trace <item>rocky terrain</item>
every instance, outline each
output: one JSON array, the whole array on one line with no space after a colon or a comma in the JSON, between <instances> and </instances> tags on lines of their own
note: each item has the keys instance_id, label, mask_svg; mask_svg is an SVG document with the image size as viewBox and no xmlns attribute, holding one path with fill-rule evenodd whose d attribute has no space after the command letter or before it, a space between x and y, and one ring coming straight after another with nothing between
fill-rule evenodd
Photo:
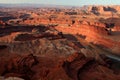
<instances>
[{"instance_id":1,"label":"rocky terrain","mask_svg":"<svg viewBox=\"0 0 120 80\"><path fill-rule=\"evenodd\" d=\"M87 6L87 10L85 7L79 8L46 8L48 7L42 8L3 8L5 7L0 8L0 66L0 80L120 80L120 26L119 22L120 16L120 6Z\"/></svg>"}]
</instances>

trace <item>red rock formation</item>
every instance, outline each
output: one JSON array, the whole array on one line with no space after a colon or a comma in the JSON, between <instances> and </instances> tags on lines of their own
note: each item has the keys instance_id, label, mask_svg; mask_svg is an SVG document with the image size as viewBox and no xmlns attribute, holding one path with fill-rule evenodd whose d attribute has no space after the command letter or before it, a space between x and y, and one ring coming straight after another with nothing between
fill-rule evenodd
<instances>
[{"instance_id":1,"label":"red rock formation","mask_svg":"<svg viewBox=\"0 0 120 80\"><path fill-rule=\"evenodd\" d=\"M95 26L81 25L78 27L59 27L59 26L54 28L58 29L56 30L63 32L71 34L81 34L89 37L91 35L108 35L108 33L105 29L105 28Z\"/></svg>"},{"instance_id":2,"label":"red rock formation","mask_svg":"<svg viewBox=\"0 0 120 80\"><path fill-rule=\"evenodd\" d=\"M72 34L80 34L87 37L84 39L87 40L89 42L93 42L94 44L98 44L103 46L112 50L112 49L116 47L116 44L118 48L119 43L120 45L119 41L116 41L110 38L107 38L108 34L108 32L104 29L106 28L93 26L83 25L78 26L80 27L59 27L59 26L54 28L58 29L57 30L65 33ZM120 51L118 49L120 49L119 47L117 50L116 48L116 52L114 49L113 51L118 54ZM114 36L114 31L113 34Z\"/></svg>"},{"instance_id":3,"label":"red rock formation","mask_svg":"<svg viewBox=\"0 0 120 80\"><path fill-rule=\"evenodd\" d=\"M119 12L120 10L120 6L89 6L88 11L94 13L95 11L102 15L111 16L112 13L110 12Z\"/></svg>"},{"instance_id":4,"label":"red rock formation","mask_svg":"<svg viewBox=\"0 0 120 80\"><path fill-rule=\"evenodd\" d=\"M0 75L7 77L20 77L26 80L40 80L38 79L45 80L55 80L59 79L66 80L77 80L82 79L80 80L96 79L104 80L105 79L101 76L105 76L105 78L110 80L113 79L119 80L119 75L114 74L112 69L109 69L106 65L102 65L99 61L98 63L94 58L89 58L85 57L82 53L74 53L67 57L63 57L55 56L57 57L43 56L39 56L37 57L30 54L31 55L20 55L14 54L10 55L7 59L5 57L7 56L1 57L0 58L0 64L3 64L0 67ZM105 73L109 72L110 74L108 75Z\"/></svg>"},{"instance_id":5,"label":"red rock formation","mask_svg":"<svg viewBox=\"0 0 120 80\"><path fill-rule=\"evenodd\" d=\"M102 78L103 75L106 76L106 79L113 79L115 76L117 80L118 78L119 80L119 76L118 76L114 74L113 75L113 71L112 73L111 70L106 67L108 66L103 65L105 66L101 65L98 61L97 63L93 58L85 58L85 56L79 53L80 54L74 54L69 57L67 61L64 62L63 67L68 75L70 77L74 80L84 80L93 79L97 79L104 80L104 78ZM108 77L111 76L106 74L107 73L103 73L106 72L110 72L112 77ZM104 72L99 72L98 73L98 69L99 71L103 70ZM96 75L97 74L99 75ZM87 77L84 77L85 76Z\"/></svg>"},{"instance_id":6,"label":"red rock formation","mask_svg":"<svg viewBox=\"0 0 120 80\"><path fill-rule=\"evenodd\" d=\"M69 77L70 77L75 80L78 80L79 79L78 75L79 75L81 71L79 71L83 69L81 68L83 68L85 64L89 64L90 63L92 65L90 62L93 60L89 58L85 58L82 54L75 54L71 56L70 56L67 61L64 62L63 66L65 70ZM71 57L72 57L72 58L71 59Z\"/></svg>"},{"instance_id":7,"label":"red rock formation","mask_svg":"<svg viewBox=\"0 0 120 80\"><path fill-rule=\"evenodd\" d=\"M2 70L0 75L8 77L10 76L14 76L23 78L27 80L31 80L30 79L34 72L30 69L35 65L38 64L38 61L36 57L31 54L29 55L24 57L22 56L21 58L19 57L13 59L9 59L12 61L9 62L8 60L7 63L3 63L4 68L3 71Z\"/></svg>"},{"instance_id":8,"label":"red rock formation","mask_svg":"<svg viewBox=\"0 0 120 80\"><path fill-rule=\"evenodd\" d=\"M74 9L77 13L73 15L66 15L65 12L70 12L69 9L60 9L60 13L56 8L54 9L47 8L43 9L32 9L26 10L28 9L15 10L16 13L14 14L10 12L11 15L7 14L11 9L10 10L6 9L5 11L6 15L11 17L12 18L8 19L10 17L4 17L2 18L9 20L5 23L10 23L5 28L1 28L0 31L0 66L0 76L9 77L20 77L26 80L115 80L119 80L120 76L119 72L112 69L111 66L115 66L108 63L106 62L108 61L105 56L104 60L101 56L97 55L93 55L95 54L93 50L88 51L82 51L85 53L80 52L82 47L84 49L82 50L87 50L86 47L90 47L82 44L82 40L81 43L74 35L78 34L80 38L81 37L88 41L98 45L98 46L102 46L102 48L109 49L118 53L120 52L120 45L119 38L115 38L119 36L113 36L117 33L113 33L113 35L109 36L104 24L99 22L99 18L104 17L104 18L112 16L111 15L111 9L114 9L114 7L103 6L97 7L91 6L90 12L86 11L82 11L78 9ZM117 31L119 29L119 25L117 24L113 29ZM117 21L116 18L112 21L119 23L119 18ZM0 25L4 25L4 21L0 21ZM42 24L49 25L47 26L38 26ZM97 12L97 16L91 13L96 12ZM119 6L118 8L117 6L115 10L119 11ZM26 55L31 53L35 55L36 56L30 55ZM18 25L18 26L9 26L11 25ZM13 19L12 16L17 16ZM106 19L110 23L111 19L108 20ZM116 17L120 16L115 14ZM117 72L117 76L115 73L113 72ZM20 26L21 25L28 25L24 26ZM1 13L3 11L1 10L0 10ZM80 14L78 13L82 13L82 15ZM29 25L31 25L33 26L28 26ZM96 8L97 11L95 11ZM18 15L16 15L17 12ZM104 64L102 62L103 60Z\"/></svg>"}]
</instances>

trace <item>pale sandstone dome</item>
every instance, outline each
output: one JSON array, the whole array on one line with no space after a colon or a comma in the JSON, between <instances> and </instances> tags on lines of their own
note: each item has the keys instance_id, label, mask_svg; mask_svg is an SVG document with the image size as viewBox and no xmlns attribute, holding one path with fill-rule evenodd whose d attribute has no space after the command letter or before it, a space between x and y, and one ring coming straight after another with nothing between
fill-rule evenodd
<instances>
[{"instance_id":1,"label":"pale sandstone dome","mask_svg":"<svg viewBox=\"0 0 120 80\"><path fill-rule=\"evenodd\" d=\"M9 78L0 77L0 80L24 80L24 79L16 77L7 77Z\"/></svg>"},{"instance_id":2,"label":"pale sandstone dome","mask_svg":"<svg viewBox=\"0 0 120 80\"><path fill-rule=\"evenodd\" d=\"M16 77L9 77L5 79L3 80L24 80L24 79Z\"/></svg>"}]
</instances>

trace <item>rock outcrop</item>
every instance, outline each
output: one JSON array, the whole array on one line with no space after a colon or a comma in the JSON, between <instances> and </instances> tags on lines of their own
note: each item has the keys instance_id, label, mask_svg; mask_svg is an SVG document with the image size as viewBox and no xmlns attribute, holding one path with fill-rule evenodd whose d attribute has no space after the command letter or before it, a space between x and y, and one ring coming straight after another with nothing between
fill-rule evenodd
<instances>
[{"instance_id":1,"label":"rock outcrop","mask_svg":"<svg viewBox=\"0 0 120 80\"><path fill-rule=\"evenodd\" d=\"M0 69L0 75L5 77L5 80L8 79L13 79L13 77L18 79L17 77L19 77L20 80L40 80L38 79L45 80L55 80L59 79L66 80L80 80L97 79L104 80L104 78L107 79L111 80L114 79L119 80L119 74L117 75L113 72L115 71L111 69L106 65L101 63L95 60L95 58L86 57L81 53L73 53L73 54L69 56L64 58L63 57L55 56L57 57L43 56L38 56L38 57L31 55L33 54L28 55L24 55L24 54L20 56L21 55L14 54L14 58L13 55L8 57L10 58L6 59L5 57L0 60L0 64L2 64L1 68ZM109 72L109 75L105 74L108 72ZM101 77L104 76L106 77ZM98 75L95 75L96 74ZM23 79L20 79L21 78Z\"/></svg>"},{"instance_id":2,"label":"rock outcrop","mask_svg":"<svg viewBox=\"0 0 120 80\"><path fill-rule=\"evenodd\" d=\"M34 74L34 73L31 68L39 63L38 62L38 61L36 57L34 56L32 55L34 54L29 54L31 55L28 55L24 57L25 56L19 57L14 57L14 60L13 58L12 60L13 57L11 57L10 61L11 60L10 62L8 59L6 63L3 63L3 67L1 67L2 71L1 71L0 75L7 77L12 77L10 76L16 77L20 77L25 79L26 80L30 80L32 75ZM4 58L0 63L5 61L7 59Z\"/></svg>"},{"instance_id":3,"label":"rock outcrop","mask_svg":"<svg viewBox=\"0 0 120 80\"><path fill-rule=\"evenodd\" d=\"M100 15L104 15L111 16L112 12L114 13L115 12L120 12L120 6L89 6L88 9L88 11L93 12L91 13L97 14L98 13Z\"/></svg>"}]
</instances>

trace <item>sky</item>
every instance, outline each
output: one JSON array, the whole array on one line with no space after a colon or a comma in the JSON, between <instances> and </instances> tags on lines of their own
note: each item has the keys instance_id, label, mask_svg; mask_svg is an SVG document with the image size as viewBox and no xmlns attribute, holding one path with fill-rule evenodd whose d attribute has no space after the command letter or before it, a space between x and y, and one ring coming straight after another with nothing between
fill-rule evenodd
<instances>
[{"instance_id":1,"label":"sky","mask_svg":"<svg viewBox=\"0 0 120 80\"><path fill-rule=\"evenodd\" d=\"M0 3L31 3L44 4L50 4L63 5L72 5L76 6L87 5L120 5L120 0L0 0Z\"/></svg>"}]
</instances>

